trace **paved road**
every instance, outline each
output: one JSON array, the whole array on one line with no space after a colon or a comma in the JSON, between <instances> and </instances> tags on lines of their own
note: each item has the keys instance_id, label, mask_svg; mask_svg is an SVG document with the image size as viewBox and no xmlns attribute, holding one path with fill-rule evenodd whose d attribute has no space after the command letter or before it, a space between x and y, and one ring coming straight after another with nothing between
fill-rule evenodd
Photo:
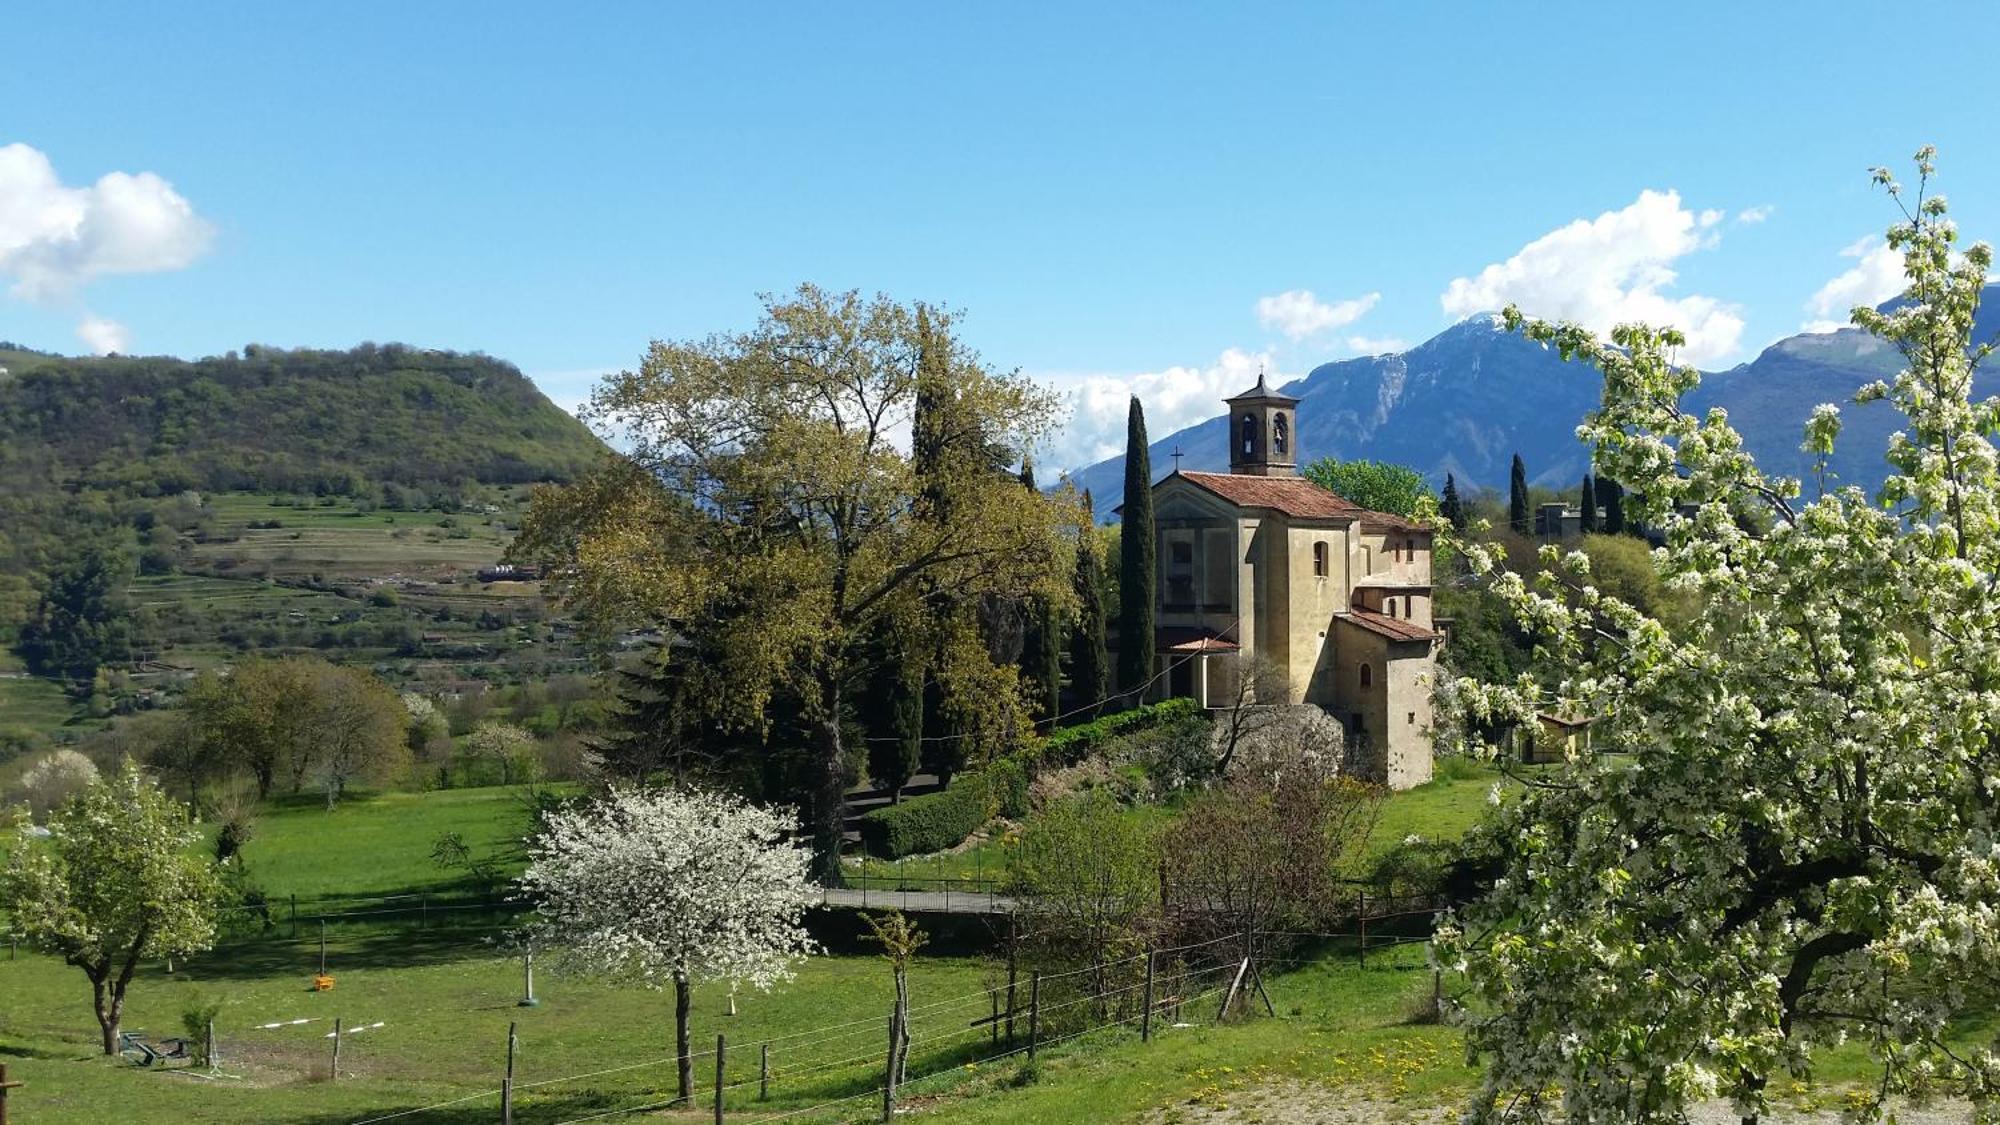
<instances>
[{"instance_id":1,"label":"paved road","mask_svg":"<svg viewBox=\"0 0 2000 1125\"><path fill-rule=\"evenodd\" d=\"M1014 904L1010 898L984 892L962 891L904 891L873 888L861 889L840 888L822 890L823 902L831 906L888 909L936 913L1000 915L1012 912Z\"/></svg>"}]
</instances>

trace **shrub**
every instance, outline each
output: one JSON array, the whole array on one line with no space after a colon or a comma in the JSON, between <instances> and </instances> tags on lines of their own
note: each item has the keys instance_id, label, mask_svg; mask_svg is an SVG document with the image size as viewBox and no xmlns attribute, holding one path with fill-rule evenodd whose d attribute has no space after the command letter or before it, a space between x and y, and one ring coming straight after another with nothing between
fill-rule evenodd
<instances>
[{"instance_id":1,"label":"shrub","mask_svg":"<svg viewBox=\"0 0 2000 1125\"><path fill-rule=\"evenodd\" d=\"M1177 698L1102 717L1091 722L1059 729L1051 733L1041 745L1040 754L1045 761L1058 765L1069 765L1081 760L1109 739L1167 723L1195 717L1202 711L1193 699Z\"/></svg>"},{"instance_id":2,"label":"shrub","mask_svg":"<svg viewBox=\"0 0 2000 1125\"><path fill-rule=\"evenodd\" d=\"M991 798L1001 816L1016 820L1025 817L1030 809L1030 791L1028 771L1023 763L1015 757L997 759L981 771L988 779Z\"/></svg>"},{"instance_id":3,"label":"shrub","mask_svg":"<svg viewBox=\"0 0 2000 1125\"><path fill-rule=\"evenodd\" d=\"M958 845L984 825L994 812L993 782L982 770L959 773L943 791L913 798L866 813L860 820L859 830L865 847L870 853L887 859L938 851Z\"/></svg>"},{"instance_id":4,"label":"shrub","mask_svg":"<svg viewBox=\"0 0 2000 1125\"><path fill-rule=\"evenodd\" d=\"M219 1012L222 1006L220 1002L207 994L197 994L188 1001L182 1012L182 1024L193 1066L202 1067L209 1065L207 1032L210 1023Z\"/></svg>"}]
</instances>

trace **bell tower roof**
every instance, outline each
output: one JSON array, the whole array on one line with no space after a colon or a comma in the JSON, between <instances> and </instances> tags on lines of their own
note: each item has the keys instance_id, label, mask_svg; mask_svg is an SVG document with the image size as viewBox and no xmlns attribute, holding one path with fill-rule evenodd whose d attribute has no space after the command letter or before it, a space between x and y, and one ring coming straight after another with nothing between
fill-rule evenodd
<instances>
[{"instance_id":1,"label":"bell tower roof","mask_svg":"<svg viewBox=\"0 0 2000 1125\"><path fill-rule=\"evenodd\" d=\"M1223 401L1231 405L1256 401L1265 401L1290 405L1299 402L1297 398L1274 391L1268 385L1265 373L1260 367L1256 386Z\"/></svg>"},{"instance_id":2,"label":"bell tower roof","mask_svg":"<svg viewBox=\"0 0 2000 1125\"><path fill-rule=\"evenodd\" d=\"M1261 367L1256 385L1248 391L1224 400L1229 409L1230 470L1232 474L1277 477L1297 477L1294 420L1298 399L1271 390Z\"/></svg>"}]
</instances>

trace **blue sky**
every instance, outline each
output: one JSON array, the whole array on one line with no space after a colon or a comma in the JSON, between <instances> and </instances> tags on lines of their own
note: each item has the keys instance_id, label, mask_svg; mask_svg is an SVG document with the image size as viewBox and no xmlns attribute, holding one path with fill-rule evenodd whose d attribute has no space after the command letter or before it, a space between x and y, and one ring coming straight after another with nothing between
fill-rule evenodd
<instances>
[{"instance_id":1,"label":"blue sky","mask_svg":"<svg viewBox=\"0 0 2000 1125\"><path fill-rule=\"evenodd\" d=\"M1 77L0 176L0 337L53 349L213 354L248 343L341 346L367 339L486 351L516 362L566 405L582 397L594 372L631 363L647 342L748 324L759 293L809 281L953 304L988 360L1045 378L1078 398L1078 422L1048 460L1078 462L1116 441L1128 389L1145 394L1156 433L1214 412L1214 394L1264 364L1285 378L1342 355L1422 341L1470 309L1508 297L1590 320L1643 311L1686 320L1710 367L1734 363L1886 283L1865 241L1892 217L1864 170L1936 142L1956 214L1970 235L2000 235L2000 134L1979 52L2000 30L1993 6L1675 4L1641 16L1632 5L1317 4L1292 6L872 5L109 5L12 3Z\"/></svg>"}]
</instances>

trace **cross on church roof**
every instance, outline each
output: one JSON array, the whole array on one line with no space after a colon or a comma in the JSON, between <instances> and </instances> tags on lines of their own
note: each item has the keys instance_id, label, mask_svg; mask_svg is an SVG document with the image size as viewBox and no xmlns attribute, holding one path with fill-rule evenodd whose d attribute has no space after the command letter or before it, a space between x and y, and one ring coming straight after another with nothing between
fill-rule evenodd
<instances>
[{"instance_id":1,"label":"cross on church roof","mask_svg":"<svg viewBox=\"0 0 2000 1125\"><path fill-rule=\"evenodd\" d=\"M1179 474L1181 460L1184 454L1180 447L1176 446L1172 451L1170 455L1174 461L1174 472Z\"/></svg>"}]
</instances>

